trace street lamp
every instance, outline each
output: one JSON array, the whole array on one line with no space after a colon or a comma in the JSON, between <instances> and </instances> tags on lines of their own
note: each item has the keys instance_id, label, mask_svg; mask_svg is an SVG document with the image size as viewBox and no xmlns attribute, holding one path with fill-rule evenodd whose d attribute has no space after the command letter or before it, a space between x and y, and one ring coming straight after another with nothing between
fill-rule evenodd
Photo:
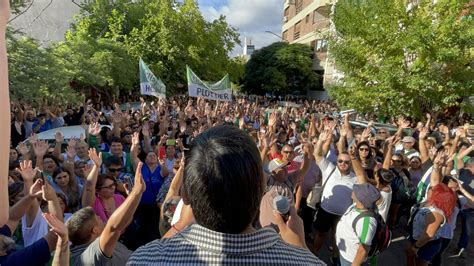
<instances>
[{"instance_id":1,"label":"street lamp","mask_svg":"<svg viewBox=\"0 0 474 266\"><path fill-rule=\"evenodd\" d=\"M283 37L271 31L267 30L265 32L276 36L282 40L282 41L287 42Z\"/></svg>"}]
</instances>

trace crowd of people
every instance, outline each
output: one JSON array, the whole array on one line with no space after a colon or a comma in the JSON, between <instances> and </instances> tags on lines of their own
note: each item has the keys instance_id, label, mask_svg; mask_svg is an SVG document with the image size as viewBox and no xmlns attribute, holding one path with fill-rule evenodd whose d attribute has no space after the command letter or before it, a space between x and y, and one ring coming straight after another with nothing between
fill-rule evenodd
<instances>
[{"instance_id":1,"label":"crowd of people","mask_svg":"<svg viewBox=\"0 0 474 266\"><path fill-rule=\"evenodd\" d=\"M356 118L369 120L375 117L346 113L342 116L335 103L305 99L284 102L264 97L235 97L233 103L178 96L162 99L141 98L138 108L133 108L129 97L113 102L89 99L81 106L41 106L36 108L25 102L9 102L6 53L4 36L8 15L8 0L0 2L0 104L8 111L0 113L0 121L12 126L0 131L0 151L10 148L8 164L3 156L0 168L8 177L0 177L0 265L224 265L348 265L377 264L378 257L389 247L391 233L396 229L406 233L406 265L441 265L444 252L450 244L457 245L456 255L462 255L469 243L474 204L474 126L470 117L428 113L421 121L405 117L388 119L386 127L369 121L364 127L350 122ZM66 138L62 128L79 125L82 135ZM459 243L451 243L459 216L462 226ZM317 257L325 244L331 252L331 259L324 261ZM56 130L55 138L50 140L38 136L49 130Z\"/></svg>"},{"instance_id":2,"label":"crowd of people","mask_svg":"<svg viewBox=\"0 0 474 266\"><path fill-rule=\"evenodd\" d=\"M44 107L36 109L25 103L12 102L11 141L8 182L10 217L2 229L1 265L20 264L44 265L51 259L50 255L55 250L54 260L75 265L110 264L116 265L216 263L242 263L325 264L316 255L327 242L332 253L329 263L336 265L376 264L378 254L388 247L380 243L384 231L406 226L407 240L406 256L408 265L441 265L442 255L453 237L457 217L461 212L462 226L459 253L463 252L469 243L474 171L474 127L460 120L448 129L447 122L427 115L423 122L402 118L385 127L369 122L366 128L350 125L356 114L339 116L335 103L302 99L290 103L264 97L239 97L233 102L220 102L183 96L149 102L142 98L137 109L128 103L109 105L89 100L81 107ZM78 138L65 139L60 129L78 125L85 130ZM286 198L290 207L285 213L277 213L275 198ZM37 135L48 130L56 130L55 140L40 140Z\"/></svg>"}]
</instances>

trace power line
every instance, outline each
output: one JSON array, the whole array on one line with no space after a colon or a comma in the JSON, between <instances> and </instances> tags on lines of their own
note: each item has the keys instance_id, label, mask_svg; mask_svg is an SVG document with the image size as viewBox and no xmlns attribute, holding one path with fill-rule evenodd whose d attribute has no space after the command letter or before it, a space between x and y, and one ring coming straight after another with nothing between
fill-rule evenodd
<instances>
[{"instance_id":1,"label":"power line","mask_svg":"<svg viewBox=\"0 0 474 266\"><path fill-rule=\"evenodd\" d=\"M27 28L31 27L31 26L43 13L50 5L51 7L51 5L53 1L54 0L50 0L50 1L40 12L33 20L33 21L28 24Z\"/></svg>"},{"instance_id":2,"label":"power line","mask_svg":"<svg viewBox=\"0 0 474 266\"><path fill-rule=\"evenodd\" d=\"M25 13L26 12L28 11L33 4L34 2L34 0L32 0L29 6L24 10L14 17L8 21L8 23L12 22L14 20Z\"/></svg>"}]
</instances>

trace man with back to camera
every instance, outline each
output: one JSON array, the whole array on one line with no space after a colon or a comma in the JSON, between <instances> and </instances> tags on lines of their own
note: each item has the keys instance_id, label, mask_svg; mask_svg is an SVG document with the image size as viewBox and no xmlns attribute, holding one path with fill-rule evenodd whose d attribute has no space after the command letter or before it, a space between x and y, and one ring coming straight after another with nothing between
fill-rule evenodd
<instances>
[{"instance_id":1,"label":"man with back to camera","mask_svg":"<svg viewBox=\"0 0 474 266\"><path fill-rule=\"evenodd\" d=\"M274 214L280 232L280 236L271 228L255 229L252 224L256 217L265 186L261 159L256 145L246 133L233 126L217 126L204 132L194 139L185 158L186 162L183 185L183 200L192 207L196 223L183 228L171 227L176 233L172 238L153 241L134 252L129 260L128 265L159 264L173 265L182 264L251 264L258 265L278 263L288 265L326 265L306 248L302 223L293 206L290 210L290 218L286 224L280 215Z\"/></svg>"}]
</instances>

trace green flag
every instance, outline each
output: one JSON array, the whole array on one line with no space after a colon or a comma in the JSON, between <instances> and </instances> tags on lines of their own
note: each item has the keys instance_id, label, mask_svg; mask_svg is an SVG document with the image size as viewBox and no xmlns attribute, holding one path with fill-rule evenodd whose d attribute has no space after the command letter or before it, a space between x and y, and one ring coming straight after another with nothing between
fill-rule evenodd
<instances>
[{"instance_id":1,"label":"green flag","mask_svg":"<svg viewBox=\"0 0 474 266\"><path fill-rule=\"evenodd\" d=\"M166 98L166 87L162 82L162 81L155 76L141 58L140 59L139 63L140 77L140 83L141 95L147 95L154 96L160 98Z\"/></svg>"}]
</instances>

